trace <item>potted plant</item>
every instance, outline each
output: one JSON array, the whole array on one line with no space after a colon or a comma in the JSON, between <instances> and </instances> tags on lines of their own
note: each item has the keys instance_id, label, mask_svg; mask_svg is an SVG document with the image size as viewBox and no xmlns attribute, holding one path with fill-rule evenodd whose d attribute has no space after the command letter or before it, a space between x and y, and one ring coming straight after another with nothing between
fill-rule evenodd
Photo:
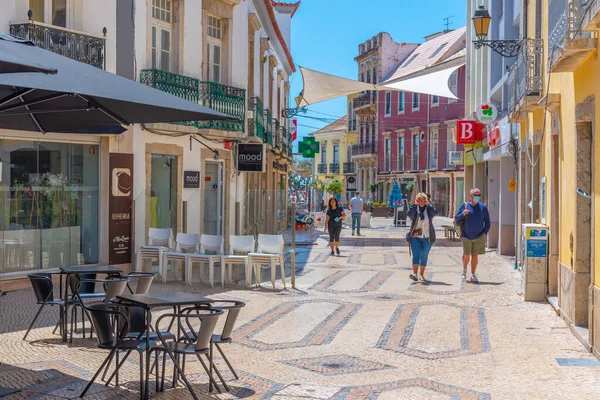
<instances>
[{"instance_id":1,"label":"potted plant","mask_svg":"<svg viewBox=\"0 0 600 400\"><path fill-rule=\"evenodd\" d=\"M372 217L387 217L388 213L387 204L384 202L378 203L380 202L376 202L374 203L373 204Z\"/></svg>"}]
</instances>

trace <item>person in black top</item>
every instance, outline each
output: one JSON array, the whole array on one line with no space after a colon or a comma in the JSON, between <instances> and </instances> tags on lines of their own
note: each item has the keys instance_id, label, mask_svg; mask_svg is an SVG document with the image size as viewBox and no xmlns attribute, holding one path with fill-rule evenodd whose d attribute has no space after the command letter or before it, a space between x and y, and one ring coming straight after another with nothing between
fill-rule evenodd
<instances>
[{"instance_id":1,"label":"person in black top","mask_svg":"<svg viewBox=\"0 0 600 400\"><path fill-rule=\"evenodd\" d=\"M331 252L331 255L334 256L336 251L338 255L340 254L339 245L341 231L343 226L343 222L345 215L344 209L340 206L336 198L333 197L329 199L327 213L326 211L325 231L329 231Z\"/></svg>"}]
</instances>

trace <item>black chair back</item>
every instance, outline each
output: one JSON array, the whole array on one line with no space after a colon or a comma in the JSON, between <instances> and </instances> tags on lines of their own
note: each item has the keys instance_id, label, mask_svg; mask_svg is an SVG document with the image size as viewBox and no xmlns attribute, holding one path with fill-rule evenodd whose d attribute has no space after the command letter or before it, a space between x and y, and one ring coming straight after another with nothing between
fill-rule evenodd
<instances>
[{"instance_id":1,"label":"black chair back","mask_svg":"<svg viewBox=\"0 0 600 400\"><path fill-rule=\"evenodd\" d=\"M120 305L115 303L101 302L103 303L94 303L85 307L88 312L96 333L99 343L99 347L110 348L114 347L125 335L129 327L129 321L125 313L117 310ZM120 327L118 333L115 324Z\"/></svg>"},{"instance_id":2,"label":"black chair back","mask_svg":"<svg viewBox=\"0 0 600 400\"><path fill-rule=\"evenodd\" d=\"M69 283L71 292L74 293L78 292L81 294L86 294L95 293L96 283L92 281L97 278L95 273L87 273L89 274L69 275ZM88 280L85 282L79 282L79 280Z\"/></svg>"},{"instance_id":3,"label":"black chair back","mask_svg":"<svg viewBox=\"0 0 600 400\"><path fill-rule=\"evenodd\" d=\"M230 339L231 335L240 312L241 308L245 306L245 303L240 301L226 300L217 300L216 303L218 305L211 305L212 309L228 310L226 319L221 335L221 340L226 340ZM224 303L229 305L220 305Z\"/></svg>"},{"instance_id":4,"label":"black chair back","mask_svg":"<svg viewBox=\"0 0 600 400\"><path fill-rule=\"evenodd\" d=\"M53 292L53 283L51 278L51 274L47 273L39 273L35 274L28 274L36 299L39 305L45 301L54 301Z\"/></svg>"},{"instance_id":5,"label":"black chair back","mask_svg":"<svg viewBox=\"0 0 600 400\"><path fill-rule=\"evenodd\" d=\"M188 317L195 317L200 318L201 322L200 328L197 334L196 342L195 347L197 351L201 351L209 348L214 332L217 322L219 318L225 311L221 310L211 308L199 314L193 314Z\"/></svg>"},{"instance_id":6,"label":"black chair back","mask_svg":"<svg viewBox=\"0 0 600 400\"><path fill-rule=\"evenodd\" d=\"M142 307L132 306L127 306L125 309L126 314L128 315L129 321L129 327L128 332L141 333L146 331L146 318L145 311Z\"/></svg>"}]
</instances>

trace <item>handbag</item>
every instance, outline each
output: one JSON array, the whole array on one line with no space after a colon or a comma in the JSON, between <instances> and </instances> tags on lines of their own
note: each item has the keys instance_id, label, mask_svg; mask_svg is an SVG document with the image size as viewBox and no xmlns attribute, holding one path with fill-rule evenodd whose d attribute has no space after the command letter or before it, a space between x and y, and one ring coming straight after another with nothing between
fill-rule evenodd
<instances>
[{"instance_id":1,"label":"handbag","mask_svg":"<svg viewBox=\"0 0 600 400\"><path fill-rule=\"evenodd\" d=\"M455 218L454 223L454 230L457 236L460 238L462 237L462 227L463 223L464 223L466 227L466 217L459 221L458 222ZM467 207L468 203L465 203L465 209L467 209Z\"/></svg>"}]
</instances>

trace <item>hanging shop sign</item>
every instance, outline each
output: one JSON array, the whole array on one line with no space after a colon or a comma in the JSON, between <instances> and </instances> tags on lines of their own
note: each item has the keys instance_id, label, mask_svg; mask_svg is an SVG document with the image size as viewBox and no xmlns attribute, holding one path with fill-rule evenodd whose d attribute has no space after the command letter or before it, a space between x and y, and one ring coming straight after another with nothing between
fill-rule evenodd
<instances>
[{"instance_id":1,"label":"hanging shop sign","mask_svg":"<svg viewBox=\"0 0 600 400\"><path fill-rule=\"evenodd\" d=\"M133 154L110 153L109 158L110 177L109 185L110 189L109 198L109 264L126 264L131 262L131 255L132 247L131 236L132 228L131 217L133 194Z\"/></svg>"},{"instance_id":2,"label":"hanging shop sign","mask_svg":"<svg viewBox=\"0 0 600 400\"><path fill-rule=\"evenodd\" d=\"M288 170L288 164L282 164L276 161L273 161L273 167L276 171L277 170L284 172L287 172Z\"/></svg>"},{"instance_id":3,"label":"hanging shop sign","mask_svg":"<svg viewBox=\"0 0 600 400\"><path fill-rule=\"evenodd\" d=\"M297 119L294 119L290 121L293 122L289 125L290 127L290 132L292 136L292 141L295 141L297 138Z\"/></svg>"},{"instance_id":4,"label":"hanging shop sign","mask_svg":"<svg viewBox=\"0 0 600 400\"><path fill-rule=\"evenodd\" d=\"M184 180L183 184L183 188L200 188L200 172L198 171L184 171L184 175L183 176Z\"/></svg>"},{"instance_id":5,"label":"hanging shop sign","mask_svg":"<svg viewBox=\"0 0 600 400\"><path fill-rule=\"evenodd\" d=\"M514 193L516 192L517 183L515 179L511 179L510 181L509 179L509 192Z\"/></svg>"},{"instance_id":6,"label":"hanging shop sign","mask_svg":"<svg viewBox=\"0 0 600 400\"><path fill-rule=\"evenodd\" d=\"M473 120L458 120L457 123L457 144L472 145L483 140L486 129L485 125Z\"/></svg>"},{"instance_id":7,"label":"hanging shop sign","mask_svg":"<svg viewBox=\"0 0 600 400\"><path fill-rule=\"evenodd\" d=\"M494 122L497 118L497 111L494 105L490 103L482 103L477 109L476 116L478 121L485 124L489 124Z\"/></svg>"},{"instance_id":8,"label":"hanging shop sign","mask_svg":"<svg viewBox=\"0 0 600 400\"><path fill-rule=\"evenodd\" d=\"M265 148L266 144L238 144L237 166L237 170L241 172L265 172L265 161L266 155Z\"/></svg>"},{"instance_id":9,"label":"hanging shop sign","mask_svg":"<svg viewBox=\"0 0 600 400\"><path fill-rule=\"evenodd\" d=\"M487 135L488 147L495 147L499 144L500 138L500 128L498 122L494 122L494 123L491 129L489 129Z\"/></svg>"},{"instance_id":10,"label":"hanging shop sign","mask_svg":"<svg viewBox=\"0 0 600 400\"><path fill-rule=\"evenodd\" d=\"M448 158L449 164L453 166L462 165L463 163L463 152L461 151L451 151L449 152L448 153Z\"/></svg>"}]
</instances>

